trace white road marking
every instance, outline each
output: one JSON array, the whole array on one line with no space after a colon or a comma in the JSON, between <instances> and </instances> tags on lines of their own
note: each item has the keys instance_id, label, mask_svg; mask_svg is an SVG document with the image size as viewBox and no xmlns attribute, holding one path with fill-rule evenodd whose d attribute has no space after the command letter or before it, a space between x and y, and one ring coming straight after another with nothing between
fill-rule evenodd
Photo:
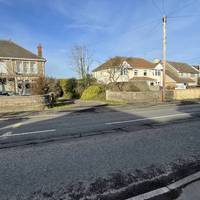
<instances>
[{"instance_id":1,"label":"white road marking","mask_svg":"<svg viewBox=\"0 0 200 200\"><path fill-rule=\"evenodd\" d=\"M13 133L11 132L7 132L2 135L5 137L7 137L11 135Z\"/></svg>"},{"instance_id":2,"label":"white road marking","mask_svg":"<svg viewBox=\"0 0 200 200\"><path fill-rule=\"evenodd\" d=\"M128 123L135 122L144 121L158 119L167 118L181 116L190 116L191 113L178 113L180 114L175 114L160 116L153 117L143 118L131 120L122 121L110 122L104 123L107 125L112 125L117 124Z\"/></svg>"},{"instance_id":3,"label":"white road marking","mask_svg":"<svg viewBox=\"0 0 200 200\"><path fill-rule=\"evenodd\" d=\"M7 137L11 137L23 135L27 135L39 133L54 132L57 130L55 129L52 129L48 130L43 130L39 131L27 132L22 133L10 134L13 132L8 132L0 136L0 138L5 137L3 138Z\"/></svg>"},{"instance_id":4,"label":"white road marking","mask_svg":"<svg viewBox=\"0 0 200 200\"><path fill-rule=\"evenodd\" d=\"M21 126L23 124L21 123L17 123L13 125L13 128L16 128Z\"/></svg>"}]
</instances>

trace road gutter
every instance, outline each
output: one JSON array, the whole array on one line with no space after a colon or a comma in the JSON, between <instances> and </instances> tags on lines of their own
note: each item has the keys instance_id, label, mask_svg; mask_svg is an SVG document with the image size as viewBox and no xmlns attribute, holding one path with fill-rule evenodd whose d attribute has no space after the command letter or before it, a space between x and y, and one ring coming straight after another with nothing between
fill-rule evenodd
<instances>
[{"instance_id":1,"label":"road gutter","mask_svg":"<svg viewBox=\"0 0 200 200\"><path fill-rule=\"evenodd\" d=\"M200 172L197 172L180 180L168 185L165 187L160 188L143 194L141 194L137 196L127 199L128 200L152 200L156 198L160 197L160 198L177 190L187 185L200 179Z\"/></svg>"}]
</instances>

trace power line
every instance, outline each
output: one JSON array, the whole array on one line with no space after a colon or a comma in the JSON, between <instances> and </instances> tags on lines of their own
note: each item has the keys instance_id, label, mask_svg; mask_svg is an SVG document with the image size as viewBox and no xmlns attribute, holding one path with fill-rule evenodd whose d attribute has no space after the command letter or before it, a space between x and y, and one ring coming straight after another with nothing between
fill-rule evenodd
<instances>
[{"instance_id":1,"label":"power line","mask_svg":"<svg viewBox=\"0 0 200 200\"><path fill-rule=\"evenodd\" d=\"M158 10L160 13L162 17L163 13L163 12L160 7L156 4L154 0L152 0L152 2L155 8L158 9Z\"/></svg>"},{"instance_id":2,"label":"power line","mask_svg":"<svg viewBox=\"0 0 200 200\"><path fill-rule=\"evenodd\" d=\"M200 16L200 14L192 14L190 15L184 15L180 16L182 15L178 16L169 16L168 18L172 19L181 18L186 18L193 17L197 16L195 17Z\"/></svg>"},{"instance_id":3,"label":"power line","mask_svg":"<svg viewBox=\"0 0 200 200\"><path fill-rule=\"evenodd\" d=\"M164 14L166 14L165 5L165 0L162 0L162 7Z\"/></svg>"},{"instance_id":4,"label":"power line","mask_svg":"<svg viewBox=\"0 0 200 200\"><path fill-rule=\"evenodd\" d=\"M153 19L155 20L148 21L148 22L143 24L139 26L131 27L131 28L135 30L133 32L140 30L150 25L154 24L154 23L159 21L161 19Z\"/></svg>"},{"instance_id":5,"label":"power line","mask_svg":"<svg viewBox=\"0 0 200 200\"><path fill-rule=\"evenodd\" d=\"M182 6L171 11L168 15L168 18L171 14L172 15L176 12L181 11L187 7L188 7L194 3L194 0L190 1L188 4L188 2Z\"/></svg>"}]
</instances>

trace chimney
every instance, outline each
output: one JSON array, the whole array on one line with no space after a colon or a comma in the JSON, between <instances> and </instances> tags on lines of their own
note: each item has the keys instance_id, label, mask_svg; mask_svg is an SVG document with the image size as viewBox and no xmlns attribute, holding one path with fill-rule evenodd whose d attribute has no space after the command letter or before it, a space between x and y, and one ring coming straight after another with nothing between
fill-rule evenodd
<instances>
[{"instance_id":1,"label":"chimney","mask_svg":"<svg viewBox=\"0 0 200 200\"><path fill-rule=\"evenodd\" d=\"M40 43L37 47L38 51L38 57L42 58L42 45Z\"/></svg>"}]
</instances>

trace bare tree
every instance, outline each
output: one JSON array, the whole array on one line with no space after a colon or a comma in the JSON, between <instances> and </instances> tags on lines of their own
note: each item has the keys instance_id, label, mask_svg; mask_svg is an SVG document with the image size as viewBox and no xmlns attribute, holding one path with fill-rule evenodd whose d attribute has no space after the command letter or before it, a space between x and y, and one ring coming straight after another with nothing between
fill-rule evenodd
<instances>
[{"instance_id":1,"label":"bare tree","mask_svg":"<svg viewBox=\"0 0 200 200\"><path fill-rule=\"evenodd\" d=\"M78 45L77 45L73 47L71 51L71 58L70 56L71 64L73 69L77 74L80 79L85 79L87 78L89 74L90 68L93 62L92 56L87 47Z\"/></svg>"},{"instance_id":2,"label":"bare tree","mask_svg":"<svg viewBox=\"0 0 200 200\"><path fill-rule=\"evenodd\" d=\"M114 87L118 86L116 87L121 91L123 87L124 83L125 82L119 79L122 78L126 78L126 80L130 80L129 79L128 67L123 65L123 64L118 65L120 66L114 66L111 68L110 68L107 70L109 82L111 83L113 87Z\"/></svg>"}]
</instances>

